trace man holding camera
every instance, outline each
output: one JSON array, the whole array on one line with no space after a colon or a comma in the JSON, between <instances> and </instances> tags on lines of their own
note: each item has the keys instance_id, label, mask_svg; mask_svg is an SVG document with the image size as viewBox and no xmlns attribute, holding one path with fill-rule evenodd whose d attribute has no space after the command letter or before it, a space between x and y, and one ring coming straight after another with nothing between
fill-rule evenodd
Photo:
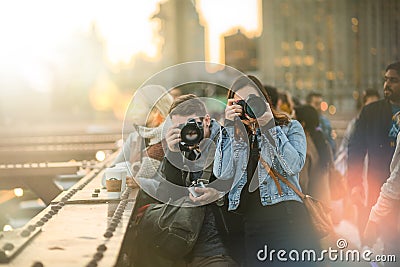
<instances>
[{"instance_id":1,"label":"man holding camera","mask_svg":"<svg viewBox=\"0 0 400 267\"><path fill-rule=\"evenodd\" d=\"M226 226L222 217L222 210L216 204L219 200L230 187L230 182L217 180L211 171L215 152L215 143L220 131L220 125L207 114L205 105L197 96L191 94L178 97L171 106L169 117L173 125L167 131L165 139L167 145L167 149L161 173L167 181L161 182L156 197L161 200L171 199L175 200L188 195L193 202L206 206L204 221L199 236L193 249L185 258L188 266L238 266L228 254L228 249L224 241Z\"/></svg>"}]
</instances>

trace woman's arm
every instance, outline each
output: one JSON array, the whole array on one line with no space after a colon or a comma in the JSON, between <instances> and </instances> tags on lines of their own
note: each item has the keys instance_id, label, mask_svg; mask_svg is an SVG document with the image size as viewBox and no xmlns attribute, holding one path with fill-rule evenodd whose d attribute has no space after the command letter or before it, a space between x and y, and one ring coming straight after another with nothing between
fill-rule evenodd
<instances>
[{"instance_id":1,"label":"woman's arm","mask_svg":"<svg viewBox=\"0 0 400 267\"><path fill-rule=\"evenodd\" d=\"M289 128L286 135L280 126L276 126L268 129L262 129L261 155L272 167L272 159L276 157L284 171L290 175L298 174L304 166L306 155L306 148L307 146L305 133L300 123L292 119L288 126Z\"/></svg>"}]
</instances>

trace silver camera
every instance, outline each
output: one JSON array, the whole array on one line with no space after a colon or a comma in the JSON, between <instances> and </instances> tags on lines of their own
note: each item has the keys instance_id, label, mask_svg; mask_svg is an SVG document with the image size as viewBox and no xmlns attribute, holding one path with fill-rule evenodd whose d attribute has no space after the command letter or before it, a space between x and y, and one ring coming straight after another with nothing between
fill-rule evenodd
<instances>
[{"instance_id":1,"label":"silver camera","mask_svg":"<svg viewBox=\"0 0 400 267\"><path fill-rule=\"evenodd\" d=\"M199 181L193 181L191 185L188 188L189 192L195 197L198 197L202 195L202 193L199 193L195 191L195 188L198 187L202 188L206 188L206 187L203 182Z\"/></svg>"}]
</instances>

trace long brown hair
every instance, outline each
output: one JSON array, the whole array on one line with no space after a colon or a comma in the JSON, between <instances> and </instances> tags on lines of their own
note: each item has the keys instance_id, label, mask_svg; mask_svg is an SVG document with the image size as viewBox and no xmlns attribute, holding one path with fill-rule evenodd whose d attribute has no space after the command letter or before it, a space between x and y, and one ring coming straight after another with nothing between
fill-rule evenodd
<instances>
[{"instance_id":1,"label":"long brown hair","mask_svg":"<svg viewBox=\"0 0 400 267\"><path fill-rule=\"evenodd\" d=\"M243 75L236 79L233 83L230 89L228 90L227 99L231 99L234 98L236 92L246 86L248 86L252 87L261 92L267 101L270 106L275 122L278 125L286 125L290 122L288 121L290 120L288 116L282 113L277 112L273 106L271 99L261 82L254 76L250 75Z\"/></svg>"}]
</instances>

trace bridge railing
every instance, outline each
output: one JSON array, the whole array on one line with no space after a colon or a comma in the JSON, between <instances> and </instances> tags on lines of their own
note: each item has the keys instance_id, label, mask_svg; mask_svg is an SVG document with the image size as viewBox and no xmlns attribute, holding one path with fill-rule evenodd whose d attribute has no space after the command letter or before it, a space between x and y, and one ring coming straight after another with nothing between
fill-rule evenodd
<instances>
[{"instance_id":1,"label":"bridge railing","mask_svg":"<svg viewBox=\"0 0 400 267\"><path fill-rule=\"evenodd\" d=\"M118 150L104 161L98 164L84 177L72 187L51 201L50 205L32 219L22 228L7 232L0 232L0 266L116 266L132 211L137 191L127 187L119 199L109 199L105 188L102 188L101 181L105 168L111 165L118 152Z\"/></svg>"}]
</instances>

